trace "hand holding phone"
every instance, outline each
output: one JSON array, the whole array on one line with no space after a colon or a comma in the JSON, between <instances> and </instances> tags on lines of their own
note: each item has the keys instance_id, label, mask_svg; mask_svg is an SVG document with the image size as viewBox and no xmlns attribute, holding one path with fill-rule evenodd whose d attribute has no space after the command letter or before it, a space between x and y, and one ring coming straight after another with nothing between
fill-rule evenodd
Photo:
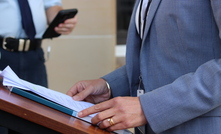
<instances>
[{"instance_id":1,"label":"hand holding phone","mask_svg":"<svg viewBox=\"0 0 221 134\"><path fill-rule=\"evenodd\" d=\"M61 35L54 30L56 26L57 27L60 23L62 23L66 20L72 18L77 14L78 10L76 9L67 9L59 11L55 18L54 19L46 30L44 34L43 33L43 38L52 38L60 36Z\"/></svg>"},{"instance_id":2,"label":"hand holding phone","mask_svg":"<svg viewBox=\"0 0 221 134\"><path fill-rule=\"evenodd\" d=\"M76 26L77 22L77 17L73 17L73 18L68 19L64 21L64 22L60 24L56 27L55 28L54 30L58 33L62 35L67 35L71 33Z\"/></svg>"}]
</instances>

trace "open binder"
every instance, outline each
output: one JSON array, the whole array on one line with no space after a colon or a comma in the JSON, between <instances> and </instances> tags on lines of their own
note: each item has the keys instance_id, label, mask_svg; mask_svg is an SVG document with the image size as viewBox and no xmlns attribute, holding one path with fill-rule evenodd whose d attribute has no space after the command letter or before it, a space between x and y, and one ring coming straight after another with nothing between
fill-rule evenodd
<instances>
[{"instance_id":1,"label":"open binder","mask_svg":"<svg viewBox=\"0 0 221 134\"><path fill-rule=\"evenodd\" d=\"M19 78L12 70L8 65L0 74L3 78L3 85L8 87L10 91L21 96L25 97L29 99L37 102L57 110L72 116L77 117L77 113L82 110L87 108L93 106L94 104L88 102L80 101L76 101L72 99L73 98L63 93L53 90L49 89L45 87L28 82ZM78 118L85 121L91 123L91 118L96 115L95 114L82 118Z\"/></svg>"}]
</instances>

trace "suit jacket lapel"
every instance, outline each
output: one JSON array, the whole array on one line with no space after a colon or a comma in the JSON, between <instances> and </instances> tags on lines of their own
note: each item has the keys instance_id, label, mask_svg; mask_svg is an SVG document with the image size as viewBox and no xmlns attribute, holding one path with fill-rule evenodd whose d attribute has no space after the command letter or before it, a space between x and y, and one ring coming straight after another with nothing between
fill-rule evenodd
<instances>
[{"instance_id":1,"label":"suit jacket lapel","mask_svg":"<svg viewBox=\"0 0 221 134\"><path fill-rule=\"evenodd\" d=\"M158 7L160 4L161 0L152 0L152 2L151 2L148 14L146 18L146 23L144 33L144 37L143 35L144 39L146 37L148 32L149 32L150 26L152 22Z\"/></svg>"}]
</instances>

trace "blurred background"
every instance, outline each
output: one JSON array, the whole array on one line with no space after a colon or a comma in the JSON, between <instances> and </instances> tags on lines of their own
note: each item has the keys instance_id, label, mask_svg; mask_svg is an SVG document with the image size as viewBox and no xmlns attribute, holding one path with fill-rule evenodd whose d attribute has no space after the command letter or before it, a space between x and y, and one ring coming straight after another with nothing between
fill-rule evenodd
<instances>
[{"instance_id":1,"label":"blurred background","mask_svg":"<svg viewBox=\"0 0 221 134\"><path fill-rule=\"evenodd\" d=\"M49 88L61 92L65 93L77 82L81 80L91 79L95 79L100 77L108 73L125 64L125 46L128 26L133 7L135 0L63 0L63 9L78 8L78 22L76 27L73 32L69 35L61 36L59 38L55 38L51 40L44 40L43 45L45 52L47 71L48 72ZM47 58L47 49L49 45L51 49L49 60Z\"/></svg>"}]
</instances>

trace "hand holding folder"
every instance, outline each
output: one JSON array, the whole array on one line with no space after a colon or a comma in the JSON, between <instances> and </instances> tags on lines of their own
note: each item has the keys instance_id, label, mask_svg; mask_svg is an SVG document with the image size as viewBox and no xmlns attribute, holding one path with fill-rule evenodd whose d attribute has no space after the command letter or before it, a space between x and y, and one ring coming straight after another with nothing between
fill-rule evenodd
<instances>
[{"instance_id":1,"label":"hand holding folder","mask_svg":"<svg viewBox=\"0 0 221 134\"><path fill-rule=\"evenodd\" d=\"M23 80L18 77L12 70L8 65L1 73L0 71L0 74L3 78L3 84L4 86L11 87L10 90L15 93L35 101L43 104L60 111L73 116L77 117L77 113L82 110L87 108L93 106L94 104L86 102L80 101L76 101L74 100L69 96L65 94L58 92L54 90L49 89L39 85L33 84L29 82ZM92 122L90 120L95 114L93 115L89 115L91 116L84 118L80 118L88 122Z\"/></svg>"}]
</instances>

